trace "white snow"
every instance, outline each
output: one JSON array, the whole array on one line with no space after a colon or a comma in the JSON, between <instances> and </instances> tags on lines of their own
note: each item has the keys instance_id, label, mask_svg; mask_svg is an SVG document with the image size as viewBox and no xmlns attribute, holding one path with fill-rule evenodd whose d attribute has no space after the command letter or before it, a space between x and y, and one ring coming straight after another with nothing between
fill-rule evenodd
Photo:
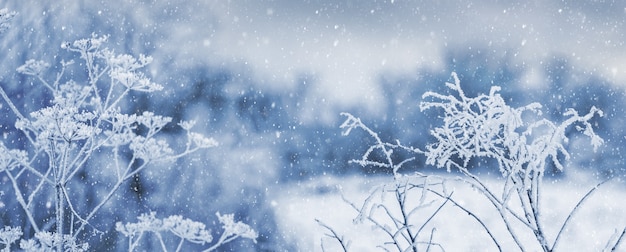
<instances>
[{"instance_id":1,"label":"white snow","mask_svg":"<svg viewBox=\"0 0 626 252\"><path fill-rule=\"evenodd\" d=\"M392 177L337 177L327 176L310 181L281 186L280 189L270 192L270 197L275 203L274 208L281 234L297 245L299 251L321 251L321 238L327 251L340 251L336 241L323 235L329 232L316 223L315 218L320 220L331 227L351 243L350 251L377 251L376 246L385 242L385 234L365 224L355 224L351 221L357 216L357 212L342 200L341 194L358 206L367 196L372 186L392 181ZM616 230L621 231L626 224L626 217L624 213L626 192L623 187L622 181L614 180L600 187L575 215L562 237L558 249L564 251L601 251ZM486 233L473 219L450 204L446 206L432 222L432 227L436 227L433 242L441 243L446 251L496 251L495 247ZM546 181L544 191L542 207L545 211L543 217L550 224L545 228L549 239L553 240L559 228L571 210L585 193L595 186L598 181L588 178L592 175L584 173L569 177L562 181ZM463 184L451 181L449 187L454 189L453 197L482 218L500 241L504 251L517 251L514 242L506 236L506 231L496 210L482 195ZM502 182L498 179L492 178L486 180L488 184L495 186ZM531 236L520 236L528 244L534 244ZM422 239L427 239L431 229L427 229ZM519 226L519 233L528 232L523 227ZM541 249L537 247L529 250L534 251ZM423 214L431 214L426 210Z\"/></svg>"}]
</instances>

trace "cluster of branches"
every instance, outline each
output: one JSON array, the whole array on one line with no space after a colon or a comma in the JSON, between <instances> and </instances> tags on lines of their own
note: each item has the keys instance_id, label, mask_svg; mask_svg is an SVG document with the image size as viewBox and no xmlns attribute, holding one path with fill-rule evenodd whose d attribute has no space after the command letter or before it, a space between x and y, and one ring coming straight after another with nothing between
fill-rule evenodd
<instances>
[{"instance_id":1,"label":"cluster of branches","mask_svg":"<svg viewBox=\"0 0 626 252\"><path fill-rule=\"evenodd\" d=\"M518 232L530 232L542 251L553 251L557 249L566 226L581 206L606 180L589 190L569 213L552 242L546 237L541 205L542 181L545 169L550 164L554 164L560 170L564 169L560 156L569 158L569 154L563 143L569 141L565 131L572 127L588 137L595 151L604 141L595 133L591 120L596 116L603 116L602 110L592 107L588 113L581 115L571 108L563 114L566 118L562 123L557 123L541 118L541 106L538 102L519 108L509 107L499 93L501 87L493 86L489 93L471 97L465 95L456 74L452 73L453 83L446 83L449 94L426 92L420 105L420 110L437 109L443 112L443 124L429 131L436 140L422 149L406 146L397 141L393 143L385 142L358 118L348 113L341 113L347 118L341 127L345 136L355 129L363 130L373 138L374 142L359 159L350 161L364 167L373 166L389 169L393 174L394 182L374 189L360 207L348 202L358 213L356 220L367 221L387 235L389 241L380 246L386 250L394 247L398 251L417 251L423 246L428 250L435 246L443 250L442 245L433 241L434 229L427 238L420 240L419 236L428 222L447 204L457 207L474 219L486 232L497 249L502 251L501 243L482 219L471 210L459 204L445 186L445 179L434 175L426 175L422 173L400 174L399 169L414 158L399 160L394 159L393 151L404 151L414 155L426 155L426 164L442 168L459 170L462 175L458 179L474 188L488 200L497 211L509 235L521 251L526 251L531 244L525 244L521 241ZM490 188L480 177L469 170L470 160L488 158L496 161L504 181L503 188ZM606 249L618 248L626 232L626 227L622 233L618 232L607 242ZM322 226L331 231L328 236L339 242L346 252L348 242L329 226L320 222ZM439 200L427 215L422 212L435 201L425 201L428 194ZM393 201L376 200L377 195L391 194L395 196ZM430 216L426 219L412 218L418 210L422 211L421 216ZM382 209L382 214L374 214L377 209ZM388 219L381 221L380 215ZM407 196L413 191L414 197Z\"/></svg>"},{"instance_id":2,"label":"cluster of branches","mask_svg":"<svg viewBox=\"0 0 626 252\"><path fill-rule=\"evenodd\" d=\"M180 148L171 148L167 141L159 138L159 133L171 122L171 118L145 111L140 114L124 114L121 107L133 92L155 92L164 88L160 85L151 81L142 71L152 61L151 57L143 55L136 57L126 54L117 54L105 46L108 36L91 35L91 37L61 44L61 48L78 55L79 63L75 64L74 60L60 62L60 70L51 81L46 76L50 63L30 59L16 70L20 73L34 77L48 90L52 97L51 104L25 115L0 86L0 95L18 119L14 126L22 132L25 149L12 149L0 141L0 172L4 173L27 221L28 228L34 230L34 239L22 240L19 247L26 250L86 251L89 245L79 241L86 228L103 233L90 224L97 214L126 182L155 163L175 160L201 150L217 146L217 141L192 131L194 121L184 121L177 123L186 133L186 144ZM88 199L73 197L69 192L73 183L79 182L96 156L106 155L111 161L103 168L114 175L114 182L109 185L104 196L96 199L97 203L92 206L81 205ZM22 236L22 227L5 227L0 233L6 251ZM55 213L53 218L48 221L37 219L37 211L46 210L36 207L42 199L53 199ZM256 239L256 233L247 228L230 229L229 241L237 237ZM67 70L76 65L80 66L77 71L85 71L87 81L76 81L66 74ZM0 11L0 29L7 29L7 23L15 14L4 9ZM87 173L90 179L98 180L98 174ZM217 245L223 244L225 240L219 240ZM26 180L30 183L19 183ZM180 228L191 228L184 225Z\"/></svg>"}]
</instances>

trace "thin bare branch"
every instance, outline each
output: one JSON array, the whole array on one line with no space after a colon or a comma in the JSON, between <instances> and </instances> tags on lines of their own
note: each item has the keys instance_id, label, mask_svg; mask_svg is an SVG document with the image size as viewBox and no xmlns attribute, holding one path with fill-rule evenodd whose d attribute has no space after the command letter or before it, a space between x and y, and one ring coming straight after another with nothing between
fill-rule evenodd
<instances>
[{"instance_id":1,"label":"thin bare branch","mask_svg":"<svg viewBox=\"0 0 626 252\"><path fill-rule=\"evenodd\" d=\"M335 230L318 219L315 219L315 220L318 224L326 229L331 233L329 234L325 234L329 237L336 240L340 245L342 249L342 251L347 252L349 243L346 243L344 240L343 236L339 236Z\"/></svg>"},{"instance_id":2,"label":"thin bare branch","mask_svg":"<svg viewBox=\"0 0 626 252\"><path fill-rule=\"evenodd\" d=\"M563 224L562 224L560 229L555 239L551 248L552 251L554 251L559 243L561 237L567 225L573 217L575 213L579 210L582 205L598 188L612 179L613 178L608 178L601 182L591 189L580 199L576 205L570 212Z\"/></svg>"},{"instance_id":3,"label":"thin bare branch","mask_svg":"<svg viewBox=\"0 0 626 252\"><path fill-rule=\"evenodd\" d=\"M621 234L618 238L616 242L615 241L615 245L611 248L611 251L617 251L617 249L623 239L626 235L626 228L624 228Z\"/></svg>"}]
</instances>

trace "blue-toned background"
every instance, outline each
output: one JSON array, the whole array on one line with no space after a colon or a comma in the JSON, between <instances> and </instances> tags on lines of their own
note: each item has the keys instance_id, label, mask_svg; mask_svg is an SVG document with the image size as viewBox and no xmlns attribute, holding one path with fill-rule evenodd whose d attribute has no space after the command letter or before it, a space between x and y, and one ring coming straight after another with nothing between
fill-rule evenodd
<instances>
[{"instance_id":1,"label":"blue-toned background","mask_svg":"<svg viewBox=\"0 0 626 252\"><path fill-rule=\"evenodd\" d=\"M626 81L626 4L622 2L598 1L575 3L556 1L425 1L388 0L384 1L118 1L0 1L0 7L18 12L11 29L0 36L0 83L23 113L43 107L49 97L34 79L16 73L15 69L29 59L42 59L54 65L73 56L60 48L62 42L89 37L93 33L110 35L108 46L119 53L146 54L155 57L146 74L165 86L164 91L147 95L138 93L125 106L132 111L147 110L179 120L198 120L197 130L217 139L221 146L177 161L173 166L150 169L136 178L92 224L104 230L112 230L116 221L134 221L136 216L152 210L162 215L181 214L196 220L214 221L214 211L231 212L260 232L258 243L241 242L230 245L232 249L273 250L294 249L279 235L269 192L288 182L310 180L327 174L380 173L385 171L364 170L347 162L361 153L370 141L365 135L340 136L341 112L346 111L359 116L388 141L399 139L404 143L419 147L430 141L428 130L436 121L432 114L420 112L418 106L424 91L441 90L453 71L457 72L469 96L488 92L491 85L501 85L503 95L514 107L534 102L543 103L546 117L560 122L564 110L571 107L584 112L596 105L606 114L594 122L605 143L598 153L589 152L591 148L571 149L574 158L568 163L573 169L552 176L564 176L577 170L593 170L598 177L624 176L624 168L624 89ZM8 188L4 189L0 225L19 225L25 221ZM15 117L4 103L0 117L0 125L6 145L18 149L22 144L14 127ZM85 197L96 197L101 181L81 181ZM113 231L98 244L96 248L112 248L119 238ZM419 156L410 166L417 169L430 169ZM172 128L165 131L173 141L182 134ZM93 160L94 166L86 171L97 175L98 160ZM52 79L59 68L51 67L48 76ZM70 73L79 81L83 73ZM477 165L476 169L490 171L489 167ZM577 145L575 136L568 144Z\"/></svg>"}]
</instances>

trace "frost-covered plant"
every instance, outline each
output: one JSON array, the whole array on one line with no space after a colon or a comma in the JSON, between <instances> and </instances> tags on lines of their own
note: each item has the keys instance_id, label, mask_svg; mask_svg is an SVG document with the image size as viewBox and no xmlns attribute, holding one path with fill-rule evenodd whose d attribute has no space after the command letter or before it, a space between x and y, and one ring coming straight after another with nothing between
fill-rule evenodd
<instances>
[{"instance_id":1,"label":"frost-covered plant","mask_svg":"<svg viewBox=\"0 0 626 252\"><path fill-rule=\"evenodd\" d=\"M16 14L16 12L10 11L8 9L4 8L2 9L0 9L0 34L10 28L10 22L14 17Z\"/></svg>"},{"instance_id":2,"label":"frost-covered plant","mask_svg":"<svg viewBox=\"0 0 626 252\"><path fill-rule=\"evenodd\" d=\"M354 221L356 223L368 223L385 235L388 241L378 246L387 251L394 249L398 251L414 251L429 250L433 247L437 247L443 250L442 245L434 241L435 227L427 229L430 222L449 201L449 196L445 188L444 180L435 176L428 176L417 173L416 174L402 175L394 178L393 182L382 184L373 188L368 196L361 205L356 205L343 198L358 214ZM443 192L439 195L434 195L432 191Z\"/></svg>"},{"instance_id":3,"label":"frost-covered plant","mask_svg":"<svg viewBox=\"0 0 626 252\"><path fill-rule=\"evenodd\" d=\"M11 245L17 241L21 237L23 233L22 232L21 227L11 227L5 226L4 228L0 229L0 243L4 245L3 252L7 252L11 251Z\"/></svg>"},{"instance_id":4,"label":"frost-covered plant","mask_svg":"<svg viewBox=\"0 0 626 252\"><path fill-rule=\"evenodd\" d=\"M455 73L451 73L455 83L445 83L451 94L442 94L434 92L426 92L422 97L425 101L420 103L420 110L438 109L443 111L443 125L430 130L436 141L426 146L425 150L405 146L399 143L388 143L381 141L377 134L364 125L360 119L346 113L342 114L348 118L341 126L344 130L344 135L348 135L352 129L362 129L375 139L376 143L370 147L360 159L351 161L364 166L376 166L390 169L393 173L395 182L403 176L398 173L399 168L411 159L397 161L392 159L394 150L403 150L426 156L426 163L449 170L457 169L464 175L460 180L474 187L486 197L497 210L510 235L520 249L525 250L514 227L513 222L518 222L531 231L539 245L545 251L553 251L559 243L559 238L571 218L581 205L603 182L589 191L569 214L553 241L549 242L544 231L541 204L541 187L545 169L551 162L560 170L564 169L560 156L569 158L569 154L563 144L569 140L565 132L572 127L589 137L595 151L604 141L595 133L591 121L596 115L601 116L603 112L593 106L584 116L570 108L563 114L566 118L563 122L557 123L541 118L541 106L538 102L519 108L509 107L499 93L500 87L494 86L489 93L471 97L466 96ZM478 158L486 158L495 160L505 181L503 188L496 190L487 186L480 178L469 170L469 161ZM489 235L500 251L501 246L490 230L479 217L459 204L445 191L423 186L421 190L429 192L452 203L478 221ZM392 218L392 222L401 230L410 230L409 226L421 226L401 222L399 227L397 220ZM376 161L372 155L377 150L387 162ZM359 210L359 218L372 211L363 208ZM397 201L401 204L407 200L399 197ZM614 244L614 248L622 240L617 239ZM369 204L371 196L365 202L364 206ZM517 199L516 205L510 203Z\"/></svg>"},{"instance_id":5,"label":"frost-covered plant","mask_svg":"<svg viewBox=\"0 0 626 252\"><path fill-rule=\"evenodd\" d=\"M438 176L428 175L418 172L404 174L398 171L406 164L416 158L412 157L398 160L394 156L394 152L403 151L412 154L425 154L419 149L406 146L399 141L389 143L382 141L378 134L362 123L360 119L348 113L341 113L348 119L339 127L343 129L342 135L347 136L356 128L364 131L373 138L375 143L371 145L359 159L350 160L351 163L355 163L364 167L373 166L388 169L393 173L393 181L375 186L360 206L344 199L358 214L354 221L356 223L369 223L376 229L381 231L389 240L378 247L388 251L392 250L403 251L418 251L422 249L429 250L435 246L443 251L443 245L434 242L435 228L431 228L429 236L424 235L428 224L447 203L451 203L459 207L479 222L489 235L493 237L482 221L475 215L462 207L451 197L453 193L446 190L445 179ZM331 227L318 221L320 225L331 231L329 236L341 244L344 251L347 251L349 242L335 233ZM382 157L382 161L376 159L377 155Z\"/></svg>"},{"instance_id":6,"label":"frost-covered plant","mask_svg":"<svg viewBox=\"0 0 626 252\"><path fill-rule=\"evenodd\" d=\"M33 239L25 240L21 240L20 244L20 248L28 252L55 251L59 251L58 248L60 246L64 249L60 251L64 251L81 252L88 251L89 247L89 244L84 242L77 242L76 238L75 238L68 234L63 235L63 239L60 244L56 236L53 232L45 232L39 232L35 234Z\"/></svg>"},{"instance_id":7,"label":"frost-covered plant","mask_svg":"<svg viewBox=\"0 0 626 252\"><path fill-rule=\"evenodd\" d=\"M143 214L138 217L139 222L122 224L121 222L116 223L116 230L129 238L129 242L128 251L134 251L139 244L139 242L145 233L154 233L158 240L163 251L169 251L162 236L162 232L169 232L180 239L178 243L175 251L181 251L182 246L185 241L208 246L204 251L214 251L219 247L240 237L250 239L255 242L258 235L255 231L246 224L234 221L234 215L230 214L221 215L220 212L216 213L219 221L222 225L223 231L219 239L212 244L213 238L210 231L206 229L205 224L184 218L178 215L170 216L164 219L160 219L156 218L156 213L152 212L148 214Z\"/></svg>"},{"instance_id":8,"label":"frost-covered plant","mask_svg":"<svg viewBox=\"0 0 626 252\"><path fill-rule=\"evenodd\" d=\"M569 141L565 131L571 126L590 138L594 151L604 142L594 131L590 121L595 115L602 116L603 112L593 106L587 114L581 115L573 109L568 109L563 115L568 118L559 124L546 119L524 120L523 113L532 113L537 118L541 116L541 104L534 103L518 108L509 107L499 93L500 87L496 86L492 87L488 95L481 94L475 97L467 97L461 88L459 78L453 73L454 83L445 83L453 94L445 95L433 92L426 92L422 97L425 101L420 103L420 110L435 109L443 110L443 125L430 131L437 141L426 147L426 163L440 167L445 167L450 171L451 167L457 168L467 177L464 181L469 183L489 199L499 212L506 225L508 230L520 249L525 249L515 233L509 215L520 221L531 230L544 251L552 251L558 243L559 235L555 239L554 244L550 244L544 231L540 205L541 186L546 167L551 162L560 170L564 169L559 157L559 153L569 159L569 154L562 143ZM506 182L501 194L497 194L489 188L475 175L468 170L468 162L474 158L490 158L496 160L500 171ZM522 213L511 210L509 202L512 195L517 195L521 206Z\"/></svg>"},{"instance_id":9,"label":"frost-covered plant","mask_svg":"<svg viewBox=\"0 0 626 252\"><path fill-rule=\"evenodd\" d=\"M374 166L389 169L393 174L393 182L387 183L374 187L360 207L344 199L350 206L358 212L355 223L362 223L367 222L383 232L390 240L384 245L380 245L382 249L394 248L398 251L418 251L421 245L427 249L433 246L442 246L433 242L434 228L426 239L421 238L422 232L429 222L449 200L447 199L440 204L430 196L430 191L441 191L443 198L448 198L443 179L433 176L426 176L420 173L408 174L399 173L399 169L408 162L414 160L413 157L402 160L394 160L394 151L403 151L415 154L424 153L420 150L406 146L397 141L393 143L383 142L377 134L358 119L349 113L341 113L348 119L339 127L343 129L342 135L346 136L350 134L353 129L360 129L365 131L374 139L375 143L369 147L360 159L349 161L364 166ZM376 161L373 156L381 153L383 161ZM430 214L423 214L428 210Z\"/></svg>"},{"instance_id":10,"label":"frost-covered plant","mask_svg":"<svg viewBox=\"0 0 626 252\"><path fill-rule=\"evenodd\" d=\"M602 138L596 135L589 121L596 115L603 116L603 112L593 106L587 114L581 116L573 109L568 109L564 114L567 119L559 124L546 119L534 120L524 120L522 113L526 112L541 116L541 104L533 103L523 107L515 108L509 107L499 93L500 87L496 86L492 87L488 95L481 94L476 97L467 97L460 86L460 81L455 73L453 73L454 83L446 83L447 87L456 94L444 95L433 92L427 92L421 97L427 101L420 103L420 110L435 109L440 109L444 111L443 126L431 130L431 135L435 137L437 141L427 146L427 163L439 167L445 167L449 170L453 167L466 171L469 161L473 158L485 157L495 159L498 163L500 171L507 179L519 180L513 185L522 185L531 186L530 181L534 177L541 178L546 166L546 161L552 161L560 171L564 168L558 157L560 153L569 159L569 152L561 145L569 140L565 134L568 127L576 124L576 129L591 138L591 143L595 151L603 142ZM458 163L454 157L459 157L463 163Z\"/></svg>"},{"instance_id":11,"label":"frost-covered plant","mask_svg":"<svg viewBox=\"0 0 626 252\"><path fill-rule=\"evenodd\" d=\"M26 217L27 222L35 233L35 239L21 241L21 249L32 250L78 251L87 250L87 245L76 241L87 227L95 228L89 223L121 187L134 176L157 162L171 161L200 150L217 146L217 141L192 131L194 121L185 121L177 123L186 133L186 144L180 148L171 148L166 140L159 138L160 131L173 119L147 111L137 114L123 113L122 102L130 98L131 92L151 92L162 90L162 86L151 81L142 71L153 59L142 54L138 57L125 54L117 54L105 46L108 36L93 35L89 38L61 44L62 48L79 55L80 64L75 64L73 60L60 62L60 71L51 82L45 77L50 65L44 61L30 60L16 70L20 73L37 78L52 96L51 104L25 116L14 104L1 87L0 94L18 118L14 126L23 133L27 149L10 149L0 142L0 171L5 174ZM109 155L111 162L102 168L115 175L115 179L108 187L104 195L95 199L96 203L90 207L76 208L86 200L73 198L68 192L71 184L79 182L79 178L95 155ZM50 224L35 218L37 200L46 197L53 198L55 215ZM87 81L74 80L65 74L67 69L76 65L87 74ZM35 183L18 183L26 177ZM87 174L92 180L98 180L97 174ZM14 241L7 240L6 249ZM55 230L46 230L53 226Z\"/></svg>"},{"instance_id":12,"label":"frost-covered plant","mask_svg":"<svg viewBox=\"0 0 626 252\"><path fill-rule=\"evenodd\" d=\"M348 136L354 128L363 130L374 139L375 143L368 148L366 152L362 155L360 159L356 159L349 161L352 163L356 163L362 166L372 166L389 169L395 177L402 176L398 171L404 164L415 159L414 157L408 158L400 161L394 160L393 156L394 150L402 150L410 153L411 154L423 154L424 152L416 148L409 147L402 144L397 139L396 143L389 143L382 141L378 134L362 123L360 119L348 113L340 113L347 118L339 128L343 129L342 136ZM377 161L371 156L379 153L383 155L384 161Z\"/></svg>"}]
</instances>

